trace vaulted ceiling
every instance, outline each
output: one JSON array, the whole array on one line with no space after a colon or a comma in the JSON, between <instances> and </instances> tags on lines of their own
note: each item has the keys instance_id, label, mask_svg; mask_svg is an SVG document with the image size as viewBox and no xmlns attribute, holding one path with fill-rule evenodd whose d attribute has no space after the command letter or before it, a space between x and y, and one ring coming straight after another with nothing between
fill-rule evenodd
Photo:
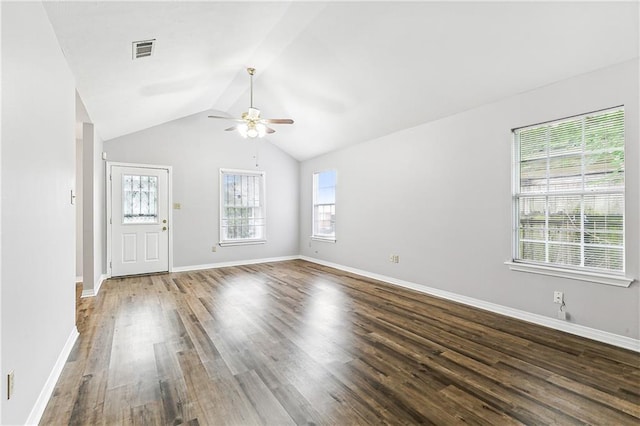
<instances>
[{"instance_id":1,"label":"vaulted ceiling","mask_svg":"<svg viewBox=\"0 0 640 426\"><path fill-rule=\"evenodd\" d=\"M639 57L638 2L320 2L72 2L45 2L52 25L77 82L77 89L101 137L106 140L203 111L238 117L249 105L247 66L256 67L254 103L266 117L295 119L294 125L275 125L277 132L266 139L300 160L427 122L569 77ZM156 38L155 54L148 58L132 60L132 41ZM231 124L211 119L211 137L239 137L222 131Z\"/></svg>"}]
</instances>

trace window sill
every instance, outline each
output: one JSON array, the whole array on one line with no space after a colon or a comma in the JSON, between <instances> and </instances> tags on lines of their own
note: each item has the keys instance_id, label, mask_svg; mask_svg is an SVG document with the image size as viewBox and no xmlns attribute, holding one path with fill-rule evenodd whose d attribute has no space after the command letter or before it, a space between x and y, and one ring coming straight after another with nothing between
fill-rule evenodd
<instances>
[{"instance_id":1,"label":"window sill","mask_svg":"<svg viewBox=\"0 0 640 426\"><path fill-rule=\"evenodd\" d=\"M311 235L311 240L324 242L335 243L338 241L334 238L330 237L312 236Z\"/></svg>"},{"instance_id":2,"label":"window sill","mask_svg":"<svg viewBox=\"0 0 640 426\"><path fill-rule=\"evenodd\" d=\"M510 261L504 263L513 271L532 273L551 276L571 279L621 287L629 287L635 278L626 277L622 275L618 275L566 269L548 266L530 264Z\"/></svg>"},{"instance_id":3,"label":"window sill","mask_svg":"<svg viewBox=\"0 0 640 426\"><path fill-rule=\"evenodd\" d=\"M266 240L246 240L244 241L240 240L236 240L234 241L225 241L219 242L219 245L224 247L225 246L230 246L249 245L253 245L262 244L266 243Z\"/></svg>"}]
</instances>

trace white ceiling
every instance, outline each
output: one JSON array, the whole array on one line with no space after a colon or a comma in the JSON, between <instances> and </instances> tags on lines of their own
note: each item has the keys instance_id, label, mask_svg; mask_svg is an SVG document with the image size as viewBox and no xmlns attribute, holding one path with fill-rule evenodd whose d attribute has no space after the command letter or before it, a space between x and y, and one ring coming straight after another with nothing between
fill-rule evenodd
<instances>
[{"instance_id":1,"label":"white ceiling","mask_svg":"<svg viewBox=\"0 0 640 426\"><path fill-rule=\"evenodd\" d=\"M249 104L247 66L257 67L253 102L267 118L294 118L295 125L274 125L277 131L267 139L300 160L426 122L576 75L639 57L639 2L288 2L60 2L44 3L55 31L77 82L77 89L101 137L106 140L202 111L239 116ZM131 41L157 39L154 56L132 61ZM211 119L211 135L241 138L221 131L231 124Z\"/></svg>"}]
</instances>

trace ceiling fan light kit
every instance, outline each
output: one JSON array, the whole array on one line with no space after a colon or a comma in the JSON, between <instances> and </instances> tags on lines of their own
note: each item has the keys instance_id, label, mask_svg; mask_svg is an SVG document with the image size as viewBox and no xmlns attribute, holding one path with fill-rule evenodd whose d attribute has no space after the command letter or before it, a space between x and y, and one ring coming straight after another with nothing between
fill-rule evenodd
<instances>
[{"instance_id":1,"label":"ceiling fan light kit","mask_svg":"<svg viewBox=\"0 0 640 426\"><path fill-rule=\"evenodd\" d=\"M253 76L255 73L255 68L247 68L247 71L250 76L250 106L247 112L243 113L240 119L210 115L209 118L224 119L236 121L241 123L224 130L227 131L237 130L240 135L244 138L261 138L268 134L276 132L265 124L293 124L293 119L268 119L260 117L260 110L253 107Z\"/></svg>"},{"instance_id":2,"label":"ceiling fan light kit","mask_svg":"<svg viewBox=\"0 0 640 426\"><path fill-rule=\"evenodd\" d=\"M239 133L242 137L247 138L257 138L255 137L262 138L267 134L267 130L266 126L262 123L256 123L251 122L247 123L243 123L236 126Z\"/></svg>"}]
</instances>

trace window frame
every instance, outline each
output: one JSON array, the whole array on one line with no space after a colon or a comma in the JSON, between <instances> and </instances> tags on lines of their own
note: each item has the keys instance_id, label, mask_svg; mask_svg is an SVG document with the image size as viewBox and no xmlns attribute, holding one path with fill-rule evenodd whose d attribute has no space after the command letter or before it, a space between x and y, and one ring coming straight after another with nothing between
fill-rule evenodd
<instances>
[{"instance_id":1,"label":"window frame","mask_svg":"<svg viewBox=\"0 0 640 426\"><path fill-rule=\"evenodd\" d=\"M263 171L219 168L219 246L226 246L265 244L267 240L266 191L266 173ZM223 222L225 219L224 210L226 206L224 198L225 191L224 184L224 175L260 177L260 189L259 193L260 209L262 213L262 219L264 224L261 238L257 238L223 239L224 234L223 229Z\"/></svg>"},{"instance_id":2,"label":"window frame","mask_svg":"<svg viewBox=\"0 0 640 426\"><path fill-rule=\"evenodd\" d=\"M338 174L336 169L326 169L318 171L312 173L312 203L311 226L311 239L318 241L331 242L335 243L337 241L336 236L336 226L335 215L337 200L337 190ZM333 172L335 175L333 204L333 213L334 217L333 222L333 235L323 234L316 234L316 206L321 205L316 203L318 184L318 180L321 173ZM330 204L321 204L323 205L332 205Z\"/></svg>"},{"instance_id":3,"label":"window frame","mask_svg":"<svg viewBox=\"0 0 640 426\"><path fill-rule=\"evenodd\" d=\"M589 116L622 110L625 115L625 131L626 129L626 112L623 104L613 107L521 127L511 129L512 141L512 197L511 201L512 215L512 247L511 260L505 263L513 271L533 273L619 286L628 287L634 278L625 277L627 248L626 227L625 228L627 198L625 184L621 190L607 190L603 191L583 189L579 191L551 191L547 188L545 192L528 194L521 192L521 160L520 156L521 150L518 132L523 130L577 120ZM581 197L597 194L615 194L622 194L624 204L622 234L623 238L622 251L622 269L618 271L610 269L591 268L587 266L578 266L547 262L539 262L519 258L520 230L520 205L519 201L521 197L534 196L546 197L550 196L577 195ZM626 156L626 130L623 151ZM584 150L580 166L584 168ZM626 168L621 172L626 180ZM581 237L581 246L584 245L584 237ZM584 235L585 229L580 229L581 235ZM545 239L545 245L549 244L549 240Z\"/></svg>"}]
</instances>

